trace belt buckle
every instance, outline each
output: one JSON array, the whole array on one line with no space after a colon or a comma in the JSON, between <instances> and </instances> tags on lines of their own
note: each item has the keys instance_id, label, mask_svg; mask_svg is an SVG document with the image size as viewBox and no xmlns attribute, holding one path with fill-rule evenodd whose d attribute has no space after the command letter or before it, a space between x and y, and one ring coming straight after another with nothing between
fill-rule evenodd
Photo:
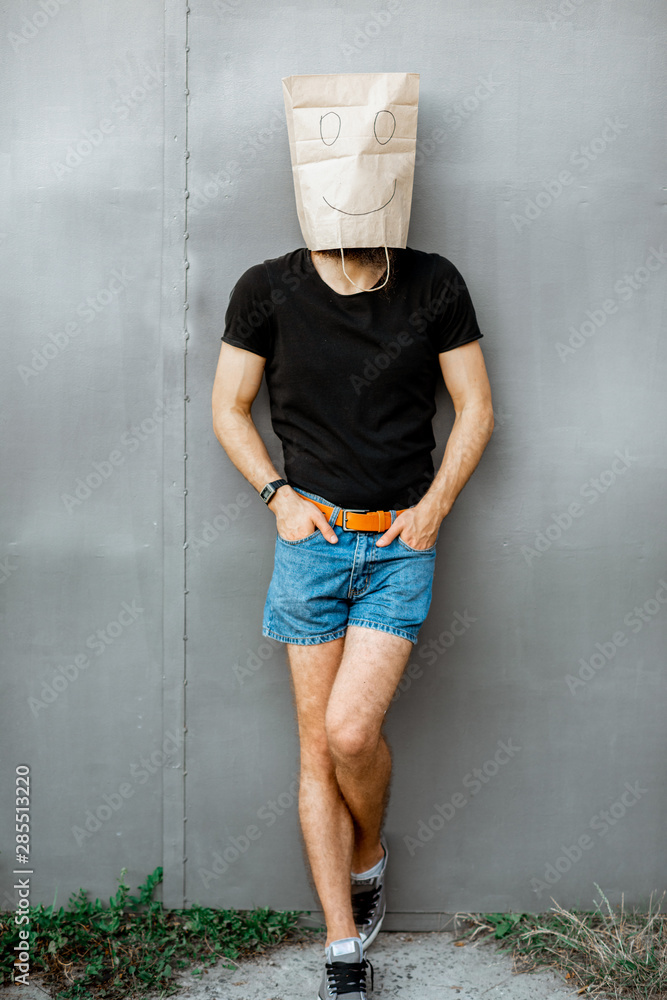
<instances>
[{"instance_id":1,"label":"belt buckle","mask_svg":"<svg viewBox=\"0 0 667 1000\"><path fill-rule=\"evenodd\" d=\"M343 515L343 522L342 524L343 530L351 531L356 529L347 528L347 515L350 513L357 513L364 514L369 512L367 510L357 509L343 509L342 513Z\"/></svg>"}]
</instances>

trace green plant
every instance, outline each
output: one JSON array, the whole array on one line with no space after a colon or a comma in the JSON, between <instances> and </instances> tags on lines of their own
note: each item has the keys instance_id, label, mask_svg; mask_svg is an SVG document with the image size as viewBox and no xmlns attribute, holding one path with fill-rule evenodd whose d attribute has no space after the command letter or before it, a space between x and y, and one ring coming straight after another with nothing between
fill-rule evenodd
<instances>
[{"instance_id":1,"label":"green plant","mask_svg":"<svg viewBox=\"0 0 667 1000\"><path fill-rule=\"evenodd\" d=\"M457 914L468 926L460 940L489 937L500 938L499 949L511 950L516 971L528 972L540 966L550 966L565 974L567 979L578 986L580 994L610 996L635 1000L656 1000L667 997L667 915L660 913L660 902L654 907L652 894L647 913L625 913L623 900L619 912L615 913L600 887L594 883L601 897L594 911L568 911L551 898L555 905L546 913Z\"/></svg>"},{"instance_id":2,"label":"green plant","mask_svg":"<svg viewBox=\"0 0 667 1000\"><path fill-rule=\"evenodd\" d=\"M31 974L39 974L53 995L68 1000L95 997L114 1000L158 990L165 996L177 990L176 972L194 966L193 974L202 975L206 967L222 959L229 967L238 956L262 950L296 935L297 911L278 912L263 908L252 911L220 910L198 906L182 910L165 910L161 902L153 899L155 888L162 880L162 868L158 867L139 888L137 896L131 896L124 880L127 869L121 869L118 891L105 907L98 898L92 904L83 889L70 896L68 909L40 905L29 909L29 944ZM4 984L12 982L18 932L12 912L0 914L0 966ZM308 933L299 930L298 937Z\"/></svg>"}]
</instances>

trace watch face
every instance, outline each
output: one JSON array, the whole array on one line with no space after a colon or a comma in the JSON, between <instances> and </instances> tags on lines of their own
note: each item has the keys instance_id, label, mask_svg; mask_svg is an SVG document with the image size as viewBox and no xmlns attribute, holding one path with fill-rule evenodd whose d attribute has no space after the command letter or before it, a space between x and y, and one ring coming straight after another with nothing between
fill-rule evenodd
<instances>
[{"instance_id":1,"label":"watch face","mask_svg":"<svg viewBox=\"0 0 667 1000\"><path fill-rule=\"evenodd\" d=\"M261 499L266 503L268 499L272 496L275 491L272 486L268 484L261 490L260 495Z\"/></svg>"}]
</instances>

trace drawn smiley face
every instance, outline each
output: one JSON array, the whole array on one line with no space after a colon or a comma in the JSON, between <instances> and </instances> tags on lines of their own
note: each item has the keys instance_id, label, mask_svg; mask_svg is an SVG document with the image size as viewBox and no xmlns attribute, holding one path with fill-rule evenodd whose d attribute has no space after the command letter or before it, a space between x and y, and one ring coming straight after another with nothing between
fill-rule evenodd
<instances>
[{"instance_id":1,"label":"drawn smiley face","mask_svg":"<svg viewBox=\"0 0 667 1000\"><path fill-rule=\"evenodd\" d=\"M374 119L372 129L376 141L382 146L387 145L394 135L396 128L396 118L391 111L384 109L377 112ZM320 117L320 136L323 143L327 146L333 146L341 134L343 124L340 114L331 110ZM388 206L393 199L396 192L396 178L394 178L392 192L384 203L377 207L363 212L350 212L332 204L323 196L324 202L332 209L342 214L350 216L365 216L381 211Z\"/></svg>"},{"instance_id":2,"label":"drawn smiley face","mask_svg":"<svg viewBox=\"0 0 667 1000\"><path fill-rule=\"evenodd\" d=\"M415 164L419 81L419 73L352 73L348 74L316 74L286 77L282 80L297 214L306 246L313 251L345 247L405 247L407 243Z\"/></svg>"}]
</instances>

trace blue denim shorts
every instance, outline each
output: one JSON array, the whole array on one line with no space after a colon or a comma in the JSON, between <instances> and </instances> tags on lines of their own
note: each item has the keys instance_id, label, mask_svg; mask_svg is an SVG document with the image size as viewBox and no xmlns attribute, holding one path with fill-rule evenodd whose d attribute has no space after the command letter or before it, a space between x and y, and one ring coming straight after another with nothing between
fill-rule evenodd
<instances>
[{"instance_id":1,"label":"blue denim shorts","mask_svg":"<svg viewBox=\"0 0 667 1000\"><path fill-rule=\"evenodd\" d=\"M329 543L318 529L300 540L288 541L277 535L274 568L265 603L262 633L266 636L289 644L312 645L328 642L343 636L349 624L396 634L416 644L419 630L429 610L437 545L424 550L411 549L399 536L383 548L374 544L383 532L352 531L334 525L339 543ZM329 500L295 487L297 493L332 506ZM341 508L335 507L328 522L333 526ZM391 511L392 523L397 511Z\"/></svg>"}]
</instances>

